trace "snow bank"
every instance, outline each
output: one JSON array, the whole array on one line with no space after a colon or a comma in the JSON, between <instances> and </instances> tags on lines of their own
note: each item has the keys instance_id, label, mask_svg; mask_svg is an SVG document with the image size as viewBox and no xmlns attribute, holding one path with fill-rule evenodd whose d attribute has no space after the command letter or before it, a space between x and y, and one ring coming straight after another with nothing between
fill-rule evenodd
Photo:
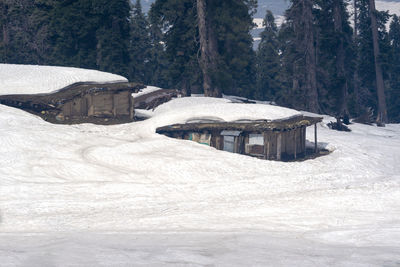
<instances>
[{"instance_id":1,"label":"snow bank","mask_svg":"<svg viewBox=\"0 0 400 267\"><path fill-rule=\"evenodd\" d=\"M255 104L233 103L231 100L222 98L198 97L185 97L175 99L164 104L155 109L153 117L158 121L157 126L163 126L175 123L180 123L206 121L216 121L229 122L240 121L263 120L278 120L291 118L302 115L298 111L277 106L261 104Z\"/></svg>"},{"instance_id":2,"label":"snow bank","mask_svg":"<svg viewBox=\"0 0 400 267\"><path fill-rule=\"evenodd\" d=\"M127 82L127 79L121 76L109 73L93 70L76 68L30 65L0 64L0 95L19 94L40 94L51 93L74 83L82 82L112 83L117 82Z\"/></svg>"},{"instance_id":3,"label":"snow bank","mask_svg":"<svg viewBox=\"0 0 400 267\"><path fill-rule=\"evenodd\" d=\"M138 90L140 91L136 93L132 93L132 95L134 98L137 97L147 94L161 90L161 88L152 86L148 86L144 88L140 90Z\"/></svg>"}]
</instances>

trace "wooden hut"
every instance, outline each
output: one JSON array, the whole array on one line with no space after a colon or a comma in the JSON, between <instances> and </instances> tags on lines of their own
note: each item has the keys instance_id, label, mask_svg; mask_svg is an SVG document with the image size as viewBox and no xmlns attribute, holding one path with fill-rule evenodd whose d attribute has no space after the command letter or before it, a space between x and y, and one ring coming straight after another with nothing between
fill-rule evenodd
<instances>
[{"instance_id":1,"label":"wooden hut","mask_svg":"<svg viewBox=\"0 0 400 267\"><path fill-rule=\"evenodd\" d=\"M191 140L214 147L217 149L256 157L269 160L291 160L301 158L306 156L306 127L314 125L315 129L314 134L315 145L314 150L317 151L317 123L322 121L322 118L299 115L288 119L269 121L251 121L229 122L201 122L180 124L176 124L157 128L157 133L163 134L174 138Z\"/></svg>"},{"instance_id":2,"label":"wooden hut","mask_svg":"<svg viewBox=\"0 0 400 267\"><path fill-rule=\"evenodd\" d=\"M134 102L132 94L145 86L139 84L123 82L119 83L97 84L93 83L78 83L71 85L53 93L45 94L34 94L6 95L0 96L0 104L3 104L23 109L40 116L46 120L55 123L63 123L68 124L89 122L93 123L102 124L118 123L132 121L134 118Z\"/></svg>"}]
</instances>

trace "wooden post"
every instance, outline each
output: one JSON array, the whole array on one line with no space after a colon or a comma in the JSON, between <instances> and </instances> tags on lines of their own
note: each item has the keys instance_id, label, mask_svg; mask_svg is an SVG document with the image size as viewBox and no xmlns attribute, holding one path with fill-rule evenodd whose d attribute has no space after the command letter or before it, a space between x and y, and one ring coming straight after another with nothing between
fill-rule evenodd
<instances>
[{"instance_id":1,"label":"wooden post","mask_svg":"<svg viewBox=\"0 0 400 267\"><path fill-rule=\"evenodd\" d=\"M297 157L297 142L296 138L297 128L295 128L294 131L294 159L298 158Z\"/></svg>"},{"instance_id":2,"label":"wooden post","mask_svg":"<svg viewBox=\"0 0 400 267\"><path fill-rule=\"evenodd\" d=\"M133 103L134 101L132 95L129 94L129 111L130 119L133 120L134 118L134 103Z\"/></svg>"},{"instance_id":3,"label":"wooden post","mask_svg":"<svg viewBox=\"0 0 400 267\"><path fill-rule=\"evenodd\" d=\"M113 93L112 100L112 113L114 118L117 117L116 106L117 99L115 98L118 97L114 94Z\"/></svg>"},{"instance_id":4,"label":"wooden post","mask_svg":"<svg viewBox=\"0 0 400 267\"><path fill-rule=\"evenodd\" d=\"M263 132L264 142L264 159L265 159L269 160L270 158L270 145L269 136L268 132Z\"/></svg>"},{"instance_id":5,"label":"wooden post","mask_svg":"<svg viewBox=\"0 0 400 267\"><path fill-rule=\"evenodd\" d=\"M303 148L304 158L306 155L306 126L302 126L302 134L303 132L302 141L302 150Z\"/></svg>"},{"instance_id":6,"label":"wooden post","mask_svg":"<svg viewBox=\"0 0 400 267\"><path fill-rule=\"evenodd\" d=\"M240 135L236 137L234 137L234 153L240 153L240 145L241 141L240 143L241 140Z\"/></svg>"},{"instance_id":7,"label":"wooden post","mask_svg":"<svg viewBox=\"0 0 400 267\"><path fill-rule=\"evenodd\" d=\"M277 135L277 160L280 161L281 159L281 148L282 134L280 131Z\"/></svg>"},{"instance_id":8,"label":"wooden post","mask_svg":"<svg viewBox=\"0 0 400 267\"><path fill-rule=\"evenodd\" d=\"M317 139L317 124L314 124L314 128L315 142L315 151L313 152L317 153L318 152Z\"/></svg>"},{"instance_id":9,"label":"wooden post","mask_svg":"<svg viewBox=\"0 0 400 267\"><path fill-rule=\"evenodd\" d=\"M93 116L94 114L93 98L93 95L91 94L89 94L87 99L88 101L88 105L87 110L88 108L88 114L86 115L90 116Z\"/></svg>"}]
</instances>

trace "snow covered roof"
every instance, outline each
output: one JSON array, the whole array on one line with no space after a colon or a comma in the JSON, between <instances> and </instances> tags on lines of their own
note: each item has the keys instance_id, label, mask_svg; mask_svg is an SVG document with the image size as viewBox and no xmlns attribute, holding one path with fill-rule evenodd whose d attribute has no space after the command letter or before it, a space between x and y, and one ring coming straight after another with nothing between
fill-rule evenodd
<instances>
[{"instance_id":1,"label":"snow covered roof","mask_svg":"<svg viewBox=\"0 0 400 267\"><path fill-rule=\"evenodd\" d=\"M132 95L134 98L148 94L158 91L162 90L162 88L152 86L148 86L140 90L136 93L132 93Z\"/></svg>"},{"instance_id":2,"label":"snow covered roof","mask_svg":"<svg viewBox=\"0 0 400 267\"><path fill-rule=\"evenodd\" d=\"M77 68L48 66L28 65L0 64L0 95L31 94L43 94L52 93L72 84L79 82L113 83L120 82L127 82L127 79L119 75L93 70Z\"/></svg>"},{"instance_id":3,"label":"snow covered roof","mask_svg":"<svg viewBox=\"0 0 400 267\"><path fill-rule=\"evenodd\" d=\"M154 111L154 115L158 116L162 114L162 117L168 117L169 124L176 123L185 123L208 122L212 121L221 122L231 122L264 121L272 121L288 119L303 115L299 112L292 109L272 105L260 104L254 104L234 103L228 99L204 97L186 97L184 98L177 98L160 106Z\"/></svg>"}]
</instances>

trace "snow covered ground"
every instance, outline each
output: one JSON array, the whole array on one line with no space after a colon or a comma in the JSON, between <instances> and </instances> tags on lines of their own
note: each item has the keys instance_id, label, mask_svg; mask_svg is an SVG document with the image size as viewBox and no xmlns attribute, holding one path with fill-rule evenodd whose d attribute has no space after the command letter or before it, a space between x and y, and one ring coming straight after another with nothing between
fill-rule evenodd
<instances>
[{"instance_id":1,"label":"snow covered ground","mask_svg":"<svg viewBox=\"0 0 400 267\"><path fill-rule=\"evenodd\" d=\"M388 125L384 128L356 124L350 125L351 133L330 130L326 125L332 119L327 116L319 126L319 145L331 150L332 154L312 160L288 163L263 160L216 150L190 141L171 139L155 133L155 128L183 118L182 114L191 112L184 109L184 98L157 108L149 120L121 125L107 126L86 124L78 125L53 125L23 111L0 105L0 266L327 266L400 266L400 125ZM310 127L308 134L310 140L314 137ZM174 111L173 106L181 109Z\"/></svg>"}]
</instances>

